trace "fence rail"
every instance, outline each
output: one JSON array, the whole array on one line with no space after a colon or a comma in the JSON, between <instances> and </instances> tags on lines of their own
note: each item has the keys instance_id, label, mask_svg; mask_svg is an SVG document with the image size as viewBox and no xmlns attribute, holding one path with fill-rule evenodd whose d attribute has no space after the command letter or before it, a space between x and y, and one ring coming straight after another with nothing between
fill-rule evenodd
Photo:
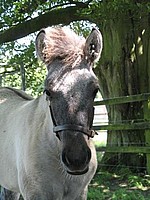
<instances>
[{"instance_id":1,"label":"fence rail","mask_svg":"<svg viewBox=\"0 0 150 200\"><path fill-rule=\"evenodd\" d=\"M147 101L150 96L150 93L145 93L141 94L135 95L126 96L118 97L110 98L99 101L95 101L94 105L96 106L99 105L114 105L128 103L142 101Z\"/></svg>"},{"instance_id":2,"label":"fence rail","mask_svg":"<svg viewBox=\"0 0 150 200\"><path fill-rule=\"evenodd\" d=\"M116 124L102 125L96 125L92 126L94 127L94 130L117 130L115 131L120 130L140 130L145 129L143 130L148 129L150 129L150 121L146 121L148 122L139 122L133 123L135 122L128 123L123 124L125 123Z\"/></svg>"},{"instance_id":3,"label":"fence rail","mask_svg":"<svg viewBox=\"0 0 150 200\"><path fill-rule=\"evenodd\" d=\"M119 153L117 152L122 153L137 153L150 154L150 147L145 147L141 146L143 147L135 146L137 147L133 146L124 146L118 147L120 146L113 147L115 146L111 147L113 146L110 147L108 146L106 147L97 147L97 151L104 152L115 153Z\"/></svg>"},{"instance_id":4,"label":"fence rail","mask_svg":"<svg viewBox=\"0 0 150 200\"><path fill-rule=\"evenodd\" d=\"M96 106L103 105L115 105L128 103L139 102L143 102L143 106L144 116L142 120L143 121L137 122L134 119L127 123L125 122L114 124L109 124L109 122L108 121L108 125L95 125L93 126L94 130L111 130L115 131L122 130L145 130L145 146L111 146L107 145L106 147L98 147L97 150L98 151L113 153L142 153L146 154L147 164L147 166L146 166L148 174L150 174L150 93L146 93L142 94L128 96L116 97L115 98L105 99L101 101L96 101L94 105Z\"/></svg>"}]
</instances>

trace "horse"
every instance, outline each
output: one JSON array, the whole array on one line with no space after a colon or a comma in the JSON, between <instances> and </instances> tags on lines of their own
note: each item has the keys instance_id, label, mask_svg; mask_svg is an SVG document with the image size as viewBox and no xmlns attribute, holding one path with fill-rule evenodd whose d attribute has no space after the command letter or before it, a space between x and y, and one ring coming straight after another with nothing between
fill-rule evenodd
<instances>
[{"instance_id":1,"label":"horse","mask_svg":"<svg viewBox=\"0 0 150 200\"><path fill-rule=\"evenodd\" d=\"M92 139L95 133L92 129L94 111L93 106L94 99L99 89L99 85L98 80L93 71L94 62L99 59L102 49L102 36L100 32L97 28L93 28L87 39L79 36L73 31L66 27L48 27L40 31L36 38L35 44L37 55L47 67L47 74L43 94L36 98L31 97L21 90L9 87L2 87L0 90L0 180L0 186L13 193L11 200L17 199L20 193L24 200L86 200L87 196L88 186L96 171L97 165L96 151Z\"/></svg>"}]
</instances>

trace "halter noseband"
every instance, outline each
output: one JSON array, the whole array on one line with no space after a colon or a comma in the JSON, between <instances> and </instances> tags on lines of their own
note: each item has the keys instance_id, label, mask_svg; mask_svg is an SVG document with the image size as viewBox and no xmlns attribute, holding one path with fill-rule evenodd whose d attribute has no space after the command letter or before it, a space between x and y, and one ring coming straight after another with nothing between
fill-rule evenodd
<instances>
[{"instance_id":1,"label":"halter noseband","mask_svg":"<svg viewBox=\"0 0 150 200\"><path fill-rule=\"evenodd\" d=\"M97 134L94 130L90 130L83 127L83 126L71 124L65 124L63 125L59 125L54 127L53 130L55 133L56 133L60 131L69 130L78 131L88 136L89 137L93 138L95 134Z\"/></svg>"},{"instance_id":2,"label":"halter noseband","mask_svg":"<svg viewBox=\"0 0 150 200\"><path fill-rule=\"evenodd\" d=\"M53 114L52 108L50 104L49 108L50 106L50 111L52 119L54 126L53 130L56 134L56 136L58 132L66 130L71 130L80 132L88 136L89 139L91 137L92 138L96 135L94 134L98 135L99 134L95 131L90 129L88 129L80 125L72 124L57 125L55 118ZM48 90L44 90L45 93L46 91L47 96L51 96L50 95Z\"/></svg>"}]
</instances>

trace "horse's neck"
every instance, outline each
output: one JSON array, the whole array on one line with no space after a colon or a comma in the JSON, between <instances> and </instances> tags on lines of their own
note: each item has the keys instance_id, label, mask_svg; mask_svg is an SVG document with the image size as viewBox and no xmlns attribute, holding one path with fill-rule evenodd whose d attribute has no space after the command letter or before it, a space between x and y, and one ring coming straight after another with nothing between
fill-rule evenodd
<instances>
[{"instance_id":1,"label":"horse's neck","mask_svg":"<svg viewBox=\"0 0 150 200\"><path fill-rule=\"evenodd\" d=\"M35 130L37 135L35 136L35 140L41 144L39 146L42 150L42 152L46 152L45 153L50 151L55 155L57 155L60 149L59 141L56 135L53 131L53 123L49 107L50 103L47 99L46 101L46 94L44 94L33 101L36 101L34 102L33 102L34 108L36 105L35 112L35 121L33 129ZM38 141L37 139L38 137ZM46 156L48 156L47 154Z\"/></svg>"}]
</instances>

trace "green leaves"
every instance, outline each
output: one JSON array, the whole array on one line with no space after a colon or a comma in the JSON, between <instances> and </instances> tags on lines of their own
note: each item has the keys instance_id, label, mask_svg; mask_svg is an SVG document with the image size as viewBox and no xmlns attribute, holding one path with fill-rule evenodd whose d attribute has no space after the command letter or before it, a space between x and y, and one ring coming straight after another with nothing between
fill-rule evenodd
<instances>
[{"instance_id":1,"label":"green leaves","mask_svg":"<svg viewBox=\"0 0 150 200\"><path fill-rule=\"evenodd\" d=\"M37 10L38 12L48 8L49 4L48 1L36 0L35 1L31 0L17 0L13 1L9 0L4 0L4 1L0 10L1 15L0 20L0 22L4 25L0 27L0 28L7 27L11 27L17 24L27 20L30 19L36 15L37 15Z\"/></svg>"},{"instance_id":2,"label":"green leaves","mask_svg":"<svg viewBox=\"0 0 150 200\"><path fill-rule=\"evenodd\" d=\"M148 12L150 12L150 4L149 0L142 0L144 1L136 0L105 0L79 1L81 0L73 1L61 0L57 1L55 0L51 1L47 0L4 0L0 2L0 39L2 44L5 41L10 41L21 37L37 30L48 25L64 24L68 24L73 21L74 21L71 25L75 30L78 34L83 34L85 38L88 34L92 26L85 19L89 20L94 23L100 25L105 22L110 22L110 20L116 19L121 21L121 16L128 16L132 17L139 18L143 15L148 15ZM40 88L39 91L41 91L43 80L45 77L45 68L44 71L40 63L38 63L35 53L34 44L34 35L29 37L29 43L25 38L25 42L21 42L24 40L3 44L0 48L0 74L3 78L2 83L6 85L11 85L19 87L21 86L20 79L20 64L23 63L26 73L26 86L27 90L30 90L32 94L37 94L36 88ZM109 30L105 35L105 47L107 45L108 37L110 37ZM31 22L35 17L39 18L32 23ZM131 15L124 15L124 13L129 13L130 11ZM109 54L109 49L112 51L110 47L107 50L107 54ZM42 14L46 14L43 21ZM119 51L120 53L120 48L118 48L117 55ZM83 19L85 21L76 21ZM47 15L51 11L51 15ZM128 18L124 20L128 22ZM106 48L104 48L104 54ZM32 87L32 90L28 89ZM115 31L112 33L116 34Z\"/></svg>"},{"instance_id":3,"label":"green leaves","mask_svg":"<svg viewBox=\"0 0 150 200\"><path fill-rule=\"evenodd\" d=\"M106 20L114 19L118 18L118 19L123 15L130 12L133 15L130 17L140 17L146 14L146 13L150 12L150 2L147 0L143 1L137 0L113 0L109 1L109 0L107 1L100 1L98 2L96 1L91 4L90 10L92 10L92 17L94 17L96 21L97 20L99 19L100 22ZM128 20L127 18L126 20Z\"/></svg>"},{"instance_id":4,"label":"green leaves","mask_svg":"<svg viewBox=\"0 0 150 200\"><path fill-rule=\"evenodd\" d=\"M25 86L27 91L31 94L35 96L39 95L43 90L43 85L46 74L46 69L42 64L38 62L35 51L35 46L33 41L33 37L29 36L28 40L32 40L28 44L24 44L23 41L8 43L2 46L0 50L0 75L2 78L2 85L5 86L10 86L14 87L21 88L22 81L21 78L21 65L23 65L25 72Z\"/></svg>"},{"instance_id":5,"label":"green leaves","mask_svg":"<svg viewBox=\"0 0 150 200\"><path fill-rule=\"evenodd\" d=\"M26 85L25 86L27 91L33 95L37 95L42 92L43 88L44 81L46 74L46 69L42 65L42 64L38 62L35 51L35 47L34 43L35 37L34 35L23 39L1 45L0 50L0 75L2 78L2 86L11 86L21 88L21 75L20 66L23 65L25 73L25 81ZM10 36L11 37L15 38L15 35L18 34L20 39L21 32L25 32L27 29L31 29L37 25L37 21L31 24L29 23L27 28L27 23L22 26L18 25L23 25L23 23L29 21L33 18L37 17L39 14L41 18L42 15L54 9L57 10L57 8L65 8L71 5L75 5L73 1L65 1L61 0L57 1L39 0L17 0L13 1L9 0L5 0L1 3L0 10L0 31L4 36L7 40ZM15 31L12 30L18 26L19 28ZM52 19L51 19L53 23L57 19ZM44 27L43 23L42 19L40 22ZM11 30L8 33L7 30ZM54 12L52 16L54 17ZM67 11L67 15L69 14ZM1 34L0 38L2 38Z\"/></svg>"}]
</instances>

